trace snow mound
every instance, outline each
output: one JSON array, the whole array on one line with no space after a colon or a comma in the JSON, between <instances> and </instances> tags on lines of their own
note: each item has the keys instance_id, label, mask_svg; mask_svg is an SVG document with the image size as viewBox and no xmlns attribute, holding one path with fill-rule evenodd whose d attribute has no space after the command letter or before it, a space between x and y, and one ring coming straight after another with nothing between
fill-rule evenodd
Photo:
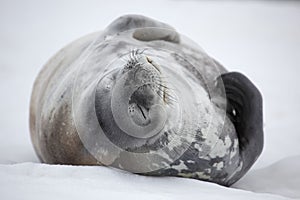
<instances>
[{"instance_id":1,"label":"snow mound","mask_svg":"<svg viewBox=\"0 0 300 200\"><path fill-rule=\"evenodd\" d=\"M129 199L152 199L210 199L220 199L224 200L224 196L229 199L247 199L261 199L265 200L272 199L289 199L284 197L271 194L262 194L220 186L216 184L190 179L167 177L149 177L136 175L122 171L99 166L74 166L52 165L33 163L20 163L22 164L4 165L0 165L0 192L2 199L32 199L30 200L39 199L73 199L71 200L96 198L103 199L120 199L124 200ZM264 170L258 171L258 175L267 176ZM255 186L256 180L254 176L252 180L248 179L248 186L250 181ZM282 166L281 161L279 165L271 166L272 169ZM270 182L266 183L277 187L277 183ZM292 185L288 184L280 187L288 187Z\"/></svg>"},{"instance_id":2,"label":"snow mound","mask_svg":"<svg viewBox=\"0 0 300 200\"><path fill-rule=\"evenodd\" d=\"M286 158L279 161L265 168L251 171L242 179L237 183L234 187L261 193L270 193L277 194L294 198L300 198L300 175L299 171L300 167L300 155Z\"/></svg>"}]
</instances>

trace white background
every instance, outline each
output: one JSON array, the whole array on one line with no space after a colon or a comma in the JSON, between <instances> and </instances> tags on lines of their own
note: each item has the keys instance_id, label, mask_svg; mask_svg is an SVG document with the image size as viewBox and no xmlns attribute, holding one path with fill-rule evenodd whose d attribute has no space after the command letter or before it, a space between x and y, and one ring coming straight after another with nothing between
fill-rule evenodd
<instances>
[{"instance_id":1,"label":"white background","mask_svg":"<svg viewBox=\"0 0 300 200\"><path fill-rule=\"evenodd\" d=\"M255 199L279 198L283 196L300 198L300 100L300 4L296 1L184 1L177 0L125 1L110 0L106 1L68 1L64 0L42 1L26 0L22 1L8 0L0 0L0 199L16 199L49 197L79 199L88 197L137 198L141 196L146 199L168 199L194 197L238 199L243 196ZM230 71L239 71L247 75L262 92L264 100L264 118L265 146L262 155L248 174L233 187L260 193L250 193L240 190L223 188L215 185L194 180L175 178L162 178L158 179L133 175L101 167L86 167L52 166L39 164L30 142L28 120L30 94L34 80L41 68L52 55L69 42L91 32L103 29L113 20L124 14L142 14L170 24L183 34L194 40L210 55L220 62Z\"/></svg>"}]
</instances>

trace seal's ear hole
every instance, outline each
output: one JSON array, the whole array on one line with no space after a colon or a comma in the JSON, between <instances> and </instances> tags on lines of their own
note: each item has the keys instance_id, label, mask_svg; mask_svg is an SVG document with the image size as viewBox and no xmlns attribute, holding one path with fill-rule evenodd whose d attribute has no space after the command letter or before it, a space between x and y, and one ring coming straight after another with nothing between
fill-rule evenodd
<instances>
[{"instance_id":1,"label":"seal's ear hole","mask_svg":"<svg viewBox=\"0 0 300 200\"><path fill-rule=\"evenodd\" d=\"M150 42L148 41L163 40L169 42L175 43L179 43L180 39L180 37L178 33L175 30L163 28L150 27L146 27L144 28L140 28L135 30L133 34L133 38L134 38L141 41Z\"/></svg>"},{"instance_id":2,"label":"seal's ear hole","mask_svg":"<svg viewBox=\"0 0 300 200\"><path fill-rule=\"evenodd\" d=\"M230 119L234 125L236 130L239 141L239 145L240 151L242 155L244 163L244 167L247 168L251 166L261 152L263 147L263 128L262 105L262 97L259 91L247 77L240 73L236 72L229 73L223 74L219 77L223 82L224 86L226 95L227 103L227 115Z\"/></svg>"}]
</instances>

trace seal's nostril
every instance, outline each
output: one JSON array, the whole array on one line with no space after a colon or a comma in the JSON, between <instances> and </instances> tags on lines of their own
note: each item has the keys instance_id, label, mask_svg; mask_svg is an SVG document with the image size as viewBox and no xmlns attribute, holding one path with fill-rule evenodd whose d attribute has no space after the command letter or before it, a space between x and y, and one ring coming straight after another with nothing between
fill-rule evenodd
<instances>
[{"instance_id":1,"label":"seal's nostril","mask_svg":"<svg viewBox=\"0 0 300 200\"><path fill-rule=\"evenodd\" d=\"M131 104L134 103L148 110L149 110L151 106L159 102L159 100L157 96L157 94L154 89L153 89L151 84L147 84L139 87L138 89L134 91L129 100L130 105Z\"/></svg>"}]
</instances>

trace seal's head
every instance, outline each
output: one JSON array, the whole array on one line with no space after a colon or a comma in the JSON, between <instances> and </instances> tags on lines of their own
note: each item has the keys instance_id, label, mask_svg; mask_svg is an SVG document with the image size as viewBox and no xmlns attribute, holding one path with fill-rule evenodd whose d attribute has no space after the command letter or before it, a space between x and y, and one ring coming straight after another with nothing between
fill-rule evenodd
<instances>
[{"instance_id":1,"label":"seal's head","mask_svg":"<svg viewBox=\"0 0 300 200\"><path fill-rule=\"evenodd\" d=\"M129 59L124 66L119 72L116 79L116 84L112 93L112 105L111 103L114 118L123 131L132 136L140 138L147 138L155 135L163 129L167 117L165 107L169 100L167 96L169 96L168 89L163 80L163 75L158 65L147 56L137 50L131 53Z\"/></svg>"}]
</instances>

